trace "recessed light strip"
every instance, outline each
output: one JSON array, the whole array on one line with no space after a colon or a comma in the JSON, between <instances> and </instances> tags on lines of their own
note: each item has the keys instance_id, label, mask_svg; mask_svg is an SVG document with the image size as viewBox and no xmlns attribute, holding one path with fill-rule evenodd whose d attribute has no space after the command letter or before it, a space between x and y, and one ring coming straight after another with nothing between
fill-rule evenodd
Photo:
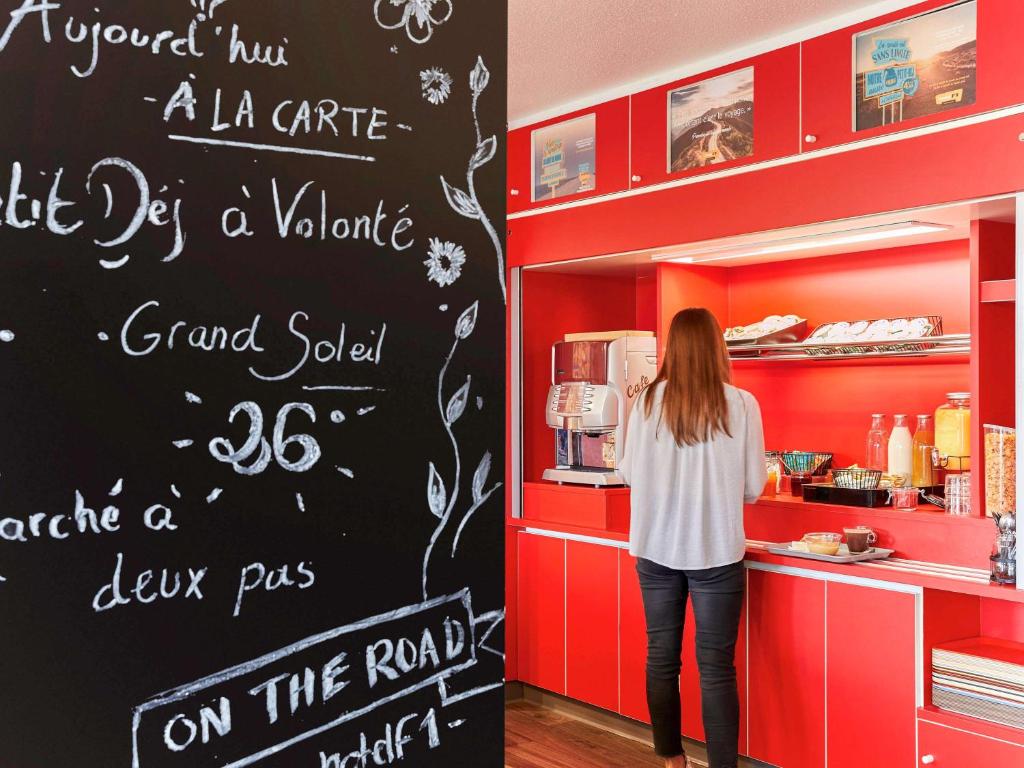
<instances>
[{"instance_id":1,"label":"recessed light strip","mask_svg":"<svg viewBox=\"0 0 1024 768\"><path fill-rule=\"evenodd\" d=\"M661 254L652 257L652 261L668 261L676 263L705 263L750 257L772 255L808 250L823 247L850 245L874 241L910 237L949 230L952 226L919 222L903 222L888 225L810 235L740 246L730 245Z\"/></svg>"}]
</instances>

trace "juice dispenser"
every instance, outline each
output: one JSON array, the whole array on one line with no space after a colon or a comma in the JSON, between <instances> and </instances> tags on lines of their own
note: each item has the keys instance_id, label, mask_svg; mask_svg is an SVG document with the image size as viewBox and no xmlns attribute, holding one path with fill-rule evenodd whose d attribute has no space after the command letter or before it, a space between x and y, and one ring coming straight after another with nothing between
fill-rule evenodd
<instances>
[{"instance_id":1,"label":"juice dispenser","mask_svg":"<svg viewBox=\"0 0 1024 768\"><path fill-rule=\"evenodd\" d=\"M964 472L970 470L970 415L971 395L967 392L947 393L947 402L936 409L934 432L936 465L951 472Z\"/></svg>"}]
</instances>

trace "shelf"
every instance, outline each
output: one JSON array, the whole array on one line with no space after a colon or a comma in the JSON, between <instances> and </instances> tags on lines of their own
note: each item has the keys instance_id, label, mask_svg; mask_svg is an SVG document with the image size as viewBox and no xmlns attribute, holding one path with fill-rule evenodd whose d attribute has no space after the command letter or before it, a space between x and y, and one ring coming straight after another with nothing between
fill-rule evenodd
<instances>
[{"instance_id":1,"label":"shelf","mask_svg":"<svg viewBox=\"0 0 1024 768\"><path fill-rule=\"evenodd\" d=\"M980 283L980 301L983 303L993 303L1014 302L1016 297L1016 279L1010 279L1008 280L1000 280L984 281Z\"/></svg>"},{"instance_id":2,"label":"shelf","mask_svg":"<svg viewBox=\"0 0 1024 768\"><path fill-rule=\"evenodd\" d=\"M859 518L868 517L901 521L910 521L923 523L982 528L995 534L995 525L991 518L974 515L949 515L940 508L922 502L917 510L897 510L890 506L877 507L871 508L806 501L801 497L793 497L783 492L774 497L761 497L752 506L772 507L793 510L812 510L830 514L847 515Z\"/></svg>"},{"instance_id":3,"label":"shelf","mask_svg":"<svg viewBox=\"0 0 1024 768\"><path fill-rule=\"evenodd\" d=\"M947 711L931 705L927 705L918 709L918 718L939 725L1010 742L1024 747L1024 730L1018 729L1011 726L995 723L961 714Z\"/></svg>"},{"instance_id":4,"label":"shelf","mask_svg":"<svg viewBox=\"0 0 1024 768\"><path fill-rule=\"evenodd\" d=\"M971 351L971 334L949 334L917 340L903 340L891 342L842 342L834 344L814 343L792 343L751 345L740 348L745 352L756 352L756 355L729 355L733 362L755 361L802 361L827 362L841 360L855 360L921 358L955 355L969 355ZM927 349L907 350L906 347L913 344L926 345ZM845 351L851 349L863 349L864 351Z\"/></svg>"}]
</instances>

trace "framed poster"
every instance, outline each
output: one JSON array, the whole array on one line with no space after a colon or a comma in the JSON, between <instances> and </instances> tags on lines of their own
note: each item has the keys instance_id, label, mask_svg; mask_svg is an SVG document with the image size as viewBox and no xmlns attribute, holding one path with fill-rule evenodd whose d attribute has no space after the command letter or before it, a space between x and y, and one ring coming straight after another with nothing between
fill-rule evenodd
<instances>
[{"instance_id":1,"label":"framed poster","mask_svg":"<svg viewBox=\"0 0 1024 768\"><path fill-rule=\"evenodd\" d=\"M977 66L977 0L970 0L855 35L853 40L855 77L853 118L855 131L897 123L908 119L930 115L973 104L976 98Z\"/></svg>"},{"instance_id":2,"label":"framed poster","mask_svg":"<svg viewBox=\"0 0 1024 768\"><path fill-rule=\"evenodd\" d=\"M594 190L596 186L596 114L592 113L563 122L534 130L532 134L532 202L543 201Z\"/></svg>"},{"instance_id":3,"label":"framed poster","mask_svg":"<svg viewBox=\"0 0 1024 768\"><path fill-rule=\"evenodd\" d=\"M754 71L752 66L682 87L668 92L668 173L674 173L745 157L752 155L754 139Z\"/></svg>"}]
</instances>

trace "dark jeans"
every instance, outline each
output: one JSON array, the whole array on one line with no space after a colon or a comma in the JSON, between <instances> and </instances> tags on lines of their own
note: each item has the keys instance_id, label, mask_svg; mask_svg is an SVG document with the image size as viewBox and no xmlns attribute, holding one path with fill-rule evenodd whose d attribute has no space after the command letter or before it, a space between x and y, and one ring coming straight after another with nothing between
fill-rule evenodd
<instances>
[{"instance_id":1,"label":"dark jeans","mask_svg":"<svg viewBox=\"0 0 1024 768\"><path fill-rule=\"evenodd\" d=\"M644 559L638 559L637 567L644 605L648 638L646 677L648 703L653 726L654 748L659 757L683 755L681 736L681 708L679 682L683 628L687 596L692 600L696 629L696 657L700 680L703 717L710 768L736 768L738 759L739 705L734 657L745 585L743 562L711 569L686 571L675 570Z\"/></svg>"}]
</instances>

